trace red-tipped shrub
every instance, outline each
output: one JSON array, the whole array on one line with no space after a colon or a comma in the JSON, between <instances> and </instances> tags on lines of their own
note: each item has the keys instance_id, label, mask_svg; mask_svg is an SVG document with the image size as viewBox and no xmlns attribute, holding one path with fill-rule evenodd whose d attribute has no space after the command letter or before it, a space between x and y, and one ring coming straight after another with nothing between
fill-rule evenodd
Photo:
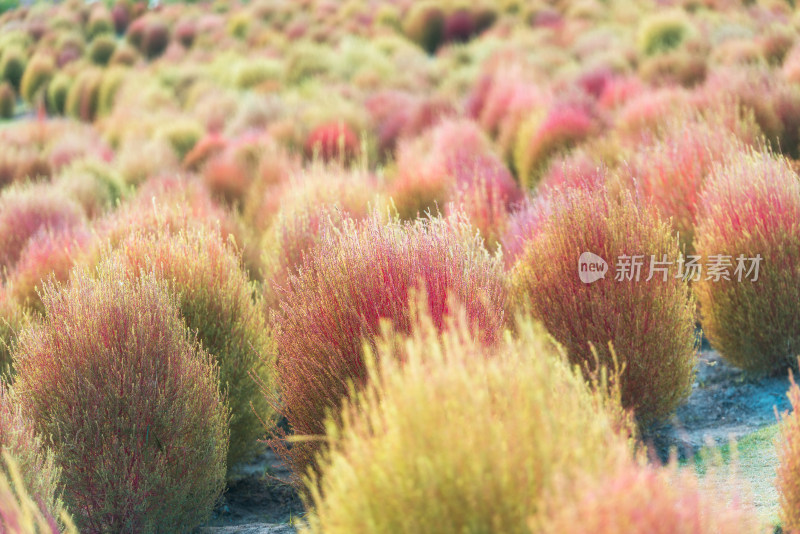
<instances>
[{"instance_id":1,"label":"red-tipped shrub","mask_svg":"<svg viewBox=\"0 0 800 534\"><path fill-rule=\"evenodd\" d=\"M69 273L91 242L91 236L85 228L78 227L54 231L40 231L29 240L22 252L19 260L8 276L9 294L21 305L43 313L42 304L37 292L43 287L43 283L52 278L64 284L69 278Z\"/></svg>"},{"instance_id":2,"label":"red-tipped shrub","mask_svg":"<svg viewBox=\"0 0 800 534\"><path fill-rule=\"evenodd\" d=\"M84 219L81 208L76 203L66 200L53 188L42 185L28 187L8 189L0 197L0 268L10 269L16 264L29 240L40 231L60 231L80 225Z\"/></svg>"},{"instance_id":3,"label":"red-tipped shrub","mask_svg":"<svg viewBox=\"0 0 800 534\"><path fill-rule=\"evenodd\" d=\"M702 534L712 533L725 534L765 533L752 506L742 503L740 495L732 495L730 505L718 492L718 488L705 487L690 470L679 471L675 466L663 468L630 464L614 472L571 491L553 504L555 516L548 521L546 531L567 534L667 534L671 533Z\"/></svg>"},{"instance_id":4,"label":"red-tipped shrub","mask_svg":"<svg viewBox=\"0 0 800 534\"><path fill-rule=\"evenodd\" d=\"M700 213L696 231L695 245L697 253L708 261L713 256L729 257L728 280L703 277L695 286L702 315L703 329L710 342L731 363L748 370L764 372L784 370L800 352L800 313L796 304L800 299L800 228L800 181L787 162L768 153L739 152L726 163L715 168L700 199ZM755 272L748 273L756 265L744 259L760 256L758 278L754 282ZM743 271L735 271L741 264Z\"/></svg>"},{"instance_id":5,"label":"red-tipped shrub","mask_svg":"<svg viewBox=\"0 0 800 534\"><path fill-rule=\"evenodd\" d=\"M118 1L111 9L111 16L115 31L119 35L124 34L129 25L131 16L130 9L126 2L122 1Z\"/></svg>"},{"instance_id":6,"label":"red-tipped shrub","mask_svg":"<svg viewBox=\"0 0 800 534\"><path fill-rule=\"evenodd\" d=\"M273 317L277 358L276 370L283 412L295 433L301 435L323 434L326 411L335 410L348 393L348 382L363 386L366 376L362 352L364 343L374 345L382 320L387 320L400 332L408 332L411 326L408 294L419 285L427 296L427 305L436 326L441 329L449 313L448 297L462 304L477 337L488 343L497 340L503 327L505 296L499 259L488 256L479 238L471 238L468 224L463 220L426 219L409 224L394 222L384 224L374 217L362 223L344 221L342 231L329 227L322 230L319 244L305 259L302 270L289 278L288 287L281 294L280 309ZM319 450L319 442L297 443L285 454L296 476L300 478L313 463L314 454Z\"/></svg>"},{"instance_id":7,"label":"red-tipped shrub","mask_svg":"<svg viewBox=\"0 0 800 534\"><path fill-rule=\"evenodd\" d=\"M606 184L606 172L603 164L590 155L586 150L578 149L561 158L554 158L542 179L539 189L543 194L550 190L560 190L574 188L584 189L588 191L602 189Z\"/></svg>"},{"instance_id":8,"label":"red-tipped shrub","mask_svg":"<svg viewBox=\"0 0 800 534\"><path fill-rule=\"evenodd\" d=\"M153 59L159 56L166 50L170 40L170 32L167 23L159 19L152 19L147 22L142 35L141 48L141 52L149 59Z\"/></svg>"},{"instance_id":9,"label":"red-tipped shrub","mask_svg":"<svg viewBox=\"0 0 800 534\"><path fill-rule=\"evenodd\" d=\"M357 158L360 152L360 142L358 137L351 127L341 122L333 122L320 125L313 129L308 136L304 146L305 156L310 159L317 156L324 162L339 161L346 163L351 162Z\"/></svg>"},{"instance_id":10,"label":"red-tipped shrub","mask_svg":"<svg viewBox=\"0 0 800 534\"><path fill-rule=\"evenodd\" d=\"M552 109L543 116L535 115L526 121L518 130L514 153L514 163L520 185L525 189L532 189L540 180L552 156L570 149L593 134L597 128L596 122L589 111L579 106L559 105Z\"/></svg>"},{"instance_id":11,"label":"red-tipped shrub","mask_svg":"<svg viewBox=\"0 0 800 534\"><path fill-rule=\"evenodd\" d=\"M628 160L623 172L631 182L632 186L638 189L664 220L671 219L674 231L678 233L688 255L693 252L693 243L699 197L707 176L714 164L724 162L729 155L740 149L738 140L717 121L684 121L671 121L660 139L642 145Z\"/></svg>"},{"instance_id":12,"label":"red-tipped shrub","mask_svg":"<svg viewBox=\"0 0 800 534\"><path fill-rule=\"evenodd\" d=\"M175 39L187 48L191 48L195 40L197 32L197 26L195 21L191 19L182 19L177 24L175 28Z\"/></svg>"},{"instance_id":13,"label":"red-tipped shrub","mask_svg":"<svg viewBox=\"0 0 800 534\"><path fill-rule=\"evenodd\" d=\"M108 239L112 245L119 244L128 236L137 231L158 234L162 232L177 233L194 228L203 227L215 230L226 241L232 238L242 252L245 264L251 277L259 278L261 274L260 252L250 242L250 237L229 211L217 204L202 183L178 177L162 177L149 180L139 188L136 196L103 219L97 222L98 231L103 239Z\"/></svg>"},{"instance_id":14,"label":"red-tipped shrub","mask_svg":"<svg viewBox=\"0 0 800 534\"><path fill-rule=\"evenodd\" d=\"M501 160L493 151L488 139L474 122L449 120L441 123L424 136L402 146L398 154L397 168L398 174L390 191L399 215L403 218L413 218L422 213L444 208L448 211L453 207L447 203L452 202L469 217L472 222L481 232L490 246L494 246L503 229L509 208L523 198L522 192Z\"/></svg>"},{"instance_id":15,"label":"red-tipped shrub","mask_svg":"<svg viewBox=\"0 0 800 534\"><path fill-rule=\"evenodd\" d=\"M227 394L232 416L230 427L230 445L227 464L229 471L241 462L249 459L259 448L258 438L265 432L259 418L270 418L265 398L261 395L255 377L263 384L271 384L270 339L261 302L252 300L254 292L241 264L241 257L235 249L225 244L218 234L203 228L189 232L170 235L165 233L134 234L119 245L114 253L129 276L138 276L151 271L167 283L170 292L175 295L181 316L189 329L195 332L204 349L215 359L220 370L220 389Z\"/></svg>"},{"instance_id":16,"label":"red-tipped shrub","mask_svg":"<svg viewBox=\"0 0 800 534\"><path fill-rule=\"evenodd\" d=\"M444 42L466 42L476 33L476 24L472 13L468 9L457 9L447 15L444 21L443 32L443 36Z\"/></svg>"},{"instance_id":17,"label":"red-tipped shrub","mask_svg":"<svg viewBox=\"0 0 800 534\"><path fill-rule=\"evenodd\" d=\"M613 356L608 346L611 342L619 362L624 368L620 383L623 406L634 410L641 424L647 424L670 414L690 391L695 350L694 306L686 281L676 277L679 250L670 228L626 193L616 200L602 191L569 190L552 194L547 217L529 239L525 251L515 267L513 296L521 307L527 308L567 350L570 360L583 368L596 366L591 344L596 349L600 364L614 368ZM603 278L585 283L588 267L579 264L579 257L587 252L600 256L607 264L608 271ZM640 277L633 268L622 272L616 267L629 256L631 267L637 255L641 264ZM663 266L668 272L651 270Z\"/></svg>"},{"instance_id":18,"label":"red-tipped shrub","mask_svg":"<svg viewBox=\"0 0 800 534\"><path fill-rule=\"evenodd\" d=\"M41 295L47 312L43 320L22 332L15 355L16 376L15 391L23 417L30 417L37 432L50 436L56 463L62 470L62 481L67 489L64 499L82 532L187 531L206 519L223 488L228 438L228 411L218 389L218 372L209 356L193 342L165 288L152 277L144 276L139 282L128 282L112 264L104 264L93 279L86 270L75 272L70 288L47 285Z\"/></svg>"}]
</instances>

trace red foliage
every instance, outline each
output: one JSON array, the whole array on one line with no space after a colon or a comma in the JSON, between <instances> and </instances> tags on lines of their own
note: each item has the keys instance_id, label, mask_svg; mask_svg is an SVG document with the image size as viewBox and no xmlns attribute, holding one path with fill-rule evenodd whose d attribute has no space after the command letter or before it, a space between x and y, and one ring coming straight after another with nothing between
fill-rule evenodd
<instances>
[{"instance_id":1,"label":"red foliage","mask_svg":"<svg viewBox=\"0 0 800 534\"><path fill-rule=\"evenodd\" d=\"M347 125L342 122L330 122L318 126L311 131L306 140L304 147L305 156L310 159L318 155L324 162L339 161L343 163L348 163L354 161L360 153L360 142L356 133Z\"/></svg>"},{"instance_id":2,"label":"red foliage","mask_svg":"<svg viewBox=\"0 0 800 534\"><path fill-rule=\"evenodd\" d=\"M336 409L348 392L348 381L362 386L367 376L362 357L363 343L373 344L381 329L381 321L388 320L400 333L408 333L413 322L409 307L410 291L420 285L427 298L427 307L437 328L443 329L450 310L449 297L463 304L476 336L488 344L497 340L503 328L505 295L500 264L486 253L480 241L469 237L469 226L462 220L418 220L411 224L383 223L374 217L362 223L344 221L341 232L334 227L323 228L318 246L306 257L301 270L290 277L288 287L280 294L280 310L273 317L278 358L276 369L283 412L296 435L318 435L324 433L324 412ZM313 455L320 448L318 443L297 443L285 454L298 478L313 464Z\"/></svg>"}]
</instances>

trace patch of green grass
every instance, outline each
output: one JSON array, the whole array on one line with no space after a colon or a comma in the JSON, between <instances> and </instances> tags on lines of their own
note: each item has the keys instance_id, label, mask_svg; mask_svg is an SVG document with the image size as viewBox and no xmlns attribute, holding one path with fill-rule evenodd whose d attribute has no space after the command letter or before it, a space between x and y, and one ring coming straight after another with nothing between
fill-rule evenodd
<instances>
[{"instance_id":1,"label":"patch of green grass","mask_svg":"<svg viewBox=\"0 0 800 534\"><path fill-rule=\"evenodd\" d=\"M692 458L682 463L688 467L693 466L700 477L714 473L714 483L730 485L734 484L742 495L751 498L761 519L765 524L778 525L778 495L775 486L776 470L778 463L775 441L779 437L780 427L777 423L756 431L743 437L733 444L726 444L716 447L705 447Z\"/></svg>"}]
</instances>

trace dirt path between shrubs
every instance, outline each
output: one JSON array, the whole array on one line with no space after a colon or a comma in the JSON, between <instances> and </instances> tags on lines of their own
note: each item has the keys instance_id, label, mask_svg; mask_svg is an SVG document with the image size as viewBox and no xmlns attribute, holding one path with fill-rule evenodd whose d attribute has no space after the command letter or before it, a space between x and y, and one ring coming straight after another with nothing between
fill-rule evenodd
<instances>
[{"instance_id":1,"label":"dirt path between shrubs","mask_svg":"<svg viewBox=\"0 0 800 534\"><path fill-rule=\"evenodd\" d=\"M786 393L790 385L788 374L758 378L752 377L726 363L715 351L706 348L699 353L693 390L686 404L679 408L669 423L650 431L643 438L663 462L668 458L671 450L675 450L681 460L692 460L706 446L711 445L719 448L726 455L731 438L741 442L735 467L726 465L718 472L720 484L734 485L743 496L751 498L759 515L765 523L774 525L777 521L778 497L774 484L777 457L774 441L777 431L776 408L779 414L791 408Z\"/></svg>"}]
</instances>

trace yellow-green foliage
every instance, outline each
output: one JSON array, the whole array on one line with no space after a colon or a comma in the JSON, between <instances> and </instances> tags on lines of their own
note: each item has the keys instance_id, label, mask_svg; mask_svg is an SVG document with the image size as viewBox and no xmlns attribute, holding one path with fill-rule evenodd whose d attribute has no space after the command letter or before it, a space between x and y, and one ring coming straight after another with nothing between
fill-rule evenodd
<instances>
[{"instance_id":1,"label":"yellow-green foliage","mask_svg":"<svg viewBox=\"0 0 800 534\"><path fill-rule=\"evenodd\" d=\"M287 57L285 78L287 83L293 84L297 84L309 78L323 75L329 71L331 63L335 62L335 57L330 48L307 42L301 42L291 48Z\"/></svg>"},{"instance_id":2,"label":"yellow-green foliage","mask_svg":"<svg viewBox=\"0 0 800 534\"><path fill-rule=\"evenodd\" d=\"M23 474L17 461L5 450L2 454L3 469L0 473L0 531L6 532L10 534L79 534L70 516L63 508L59 507L55 518L47 510L43 510L27 490L23 481ZM57 527L54 520L59 521L65 526L62 530Z\"/></svg>"},{"instance_id":3,"label":"yellow-green foliage","mask_svg":"<svg viewBox=\"0 0 800 534\"><path fill-rule=\"evenodd\" d=\"M16 96L12 86L7 82L0 82L0 118L5 119L13 118L16 104Z\"/></svg>"},{"instance_id":4,"label":"yellow-green foliage","mask_svg":"<svg viewBox=\"0 0 800 534\"><path fill-rule=\"evenodd\" d=\"M88 55L92 62L98 65L105 65L109 62L115 51L116 47L116 41L112 34L101 34L93 39L88 50Z\"/></svg>"},{"instance_id":5,"label":"yellow-green foliage","mask_svg":"<svg viewBox=\"0 0 800 534\"><path fill-rule=\"evenodd\" d=\"M25 71L27 62L25 53L22 49L16 48L8 48L3 51L0 60L0 81L5 81L11 84L16 91L20 90L21 81Z\"/></svg>"},{"instance_id":6,"label":"yellow-green foliage","mask_svg":"<svg viewBox=\"0 0 800 534\"><path fill-rule=\"evenodd\" d=\"M653 14L643 19L639 27L637 38L637 43L640 53L644 55L651 55L665 52L679 47L693 31L693 27L682 10L671 10Z\"/></svg>"},{"instance_id":7,"label":"yellow-green foliage","mask_svg":"<svg viewBox=\"0 0 800 534\"><path fill-rule=\"evenodd\" d=\"M135 233L120 244L115 253L128 272L136 275L152 269L158 277L166 281L171 292L175 295L180 313L189 329L196 333L201 344L217 362L220 370L220 388L225 392L231 409L230 444L227 463L229 471L239 463L248 460L259 448L258 438L265 433L259 417L271 419L271 412L264 397L259 393L259 385L271 388L270 369L271 341L261 301L253 298L255 292L242 268L241 256L232 245L225 244L216 232L202 229L168 236L163 233Z\"/></svg>"},{"instance_id":8,"label":"yellow-green foliage","mask_svg":"<svg viewBox=\"0 0 800 534\"><path fill-rule=\"evenodd\" d=\"M241 61L236 67L233 78L233 82L236 87L240 89L251 89L262 84L269 82L276 82L282 79L283 75L283 66L280 61L269 59L254 59Z\"/></svg>"},{"instance_id":9,"label":"yellow-green foliage","mask_svg":"<svg viewBox=\"0 0 800 534\"><path fill-rule=\"evenodd\" d=\"M86 121L93 121L97 114L99 99L99 90L102 79L102 70L88 68L81 71L71 85L68 93L65 105L65 113L70 116L76 118Z\"/></svg>"},{"instance_id":10,"label":"yellow-green foliage","mask_svg":"<svg viewBox=\"0 0 800 534\"><path fill-rule=\"evenodd\" d=\"M344 405L342 429L328 422L329 452L322 457L321 478L308 479L313 509L301 533L402 533L527 532L530 524L534 533L543 516L543 500L555 484L568 488L577 478L601 474L630 459L630 446L603 408L609 399L588 389L580 377L571 371L544 332L528 321L520 322L516 339L507 336L494 351L480 347L464 326L456 326L437 337L427 319L406 339L389 337L377 346L380 367L370 366L370 384L356 399Z\"/></svg>"},{"instance_id":11,"label":"yellow-green foliage","mask_svg":"<svg viewBox=\"0 0 800 534\"><path fill-rule=\"evenodd\" d=\"M21 80L20 91L22 98L30 104L34 104L37 98L44 95L47 85L54 74L55 66L53 59L48 55L36 55L30 61Z\"/></svg>"},{"instance_id":12,"label":"yellow-green foliage","mask_svg":"<svg viewBox=\"0 0 800 534\"><path fill-rule=\"evenodd\" d=\"M72 78L64 72L58 72L47 86L47 105L48 109L51 113L64 115L66 104L69 92L72 85Z\"/></svg>"},{"instance_id":13,"label":"yellow-green foliage","mask_svg":"<svg viewBox=\"0 0 800 534\"><path fill-rule=\"evenodd\" d=\"M190 119L179 119L181 120L171 121L160 127L156 132L156 136L165 140L174 150L181 161L190 150L191 150L204 134L204 130L198 122Z\"/></svg>"},{"instance_id":14,"label":"yellow-green foliage","mask_svg":"<svg viewBox=\"0 0 800 534\"><path fill-rule=\"evenodd\" d=\"M104 70L103 72L98 95L98 113L101 115L107 115L111 113L114 106L117 93L124 82L128 71L125 67L115 66Z\"/></svg>"}]
</instances>

